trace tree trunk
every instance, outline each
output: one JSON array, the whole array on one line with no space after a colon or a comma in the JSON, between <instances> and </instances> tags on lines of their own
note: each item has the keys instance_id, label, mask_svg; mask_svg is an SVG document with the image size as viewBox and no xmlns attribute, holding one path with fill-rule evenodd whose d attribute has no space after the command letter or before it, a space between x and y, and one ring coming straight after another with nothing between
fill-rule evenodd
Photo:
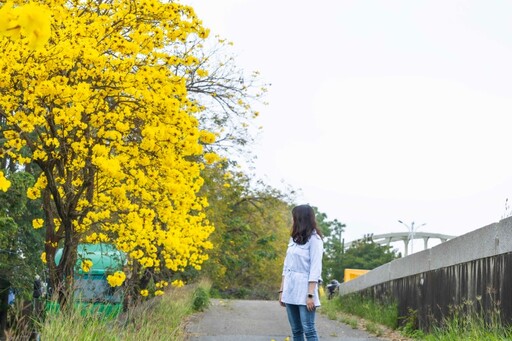
<instances>
[{"instance_id":1,"label":"tree trunk","mask_svg":"<svg viewBox=\"0 0 512 341\"><path fill-rule=\"evenodd\" d=\"M57 299L62 309L65 308L72 298L73 294L74 274L74 269L76 264L77 256L78 237L73 235L72 230L72 225L70 219L60 219L62 223L58 232L56 232L56 227L53 221L57 214L51 194L49 190L43 190L43 207L46 219L46 229L45 248L47 259L47 266L49 273L49 282L51 289L53 299ZM61 256L57 264L55 259L58 243L64 238L64 243Z\"/></svg>"},{"instance_id":2,"label":"tree trunk","mask_svg":"<svg viewBox=\"0 0 512 341\"><path fill-rule=\"evenodd\" d=\"M58 293L58 300L61 308L65 308L68 303L72 300L74 288L74 270L77 258L77 245L72 240L67 246L65 243L63 250L61 259L58 267L57 268L58 278L57 288L59 288Z\"/></svg>"}]
</instances>

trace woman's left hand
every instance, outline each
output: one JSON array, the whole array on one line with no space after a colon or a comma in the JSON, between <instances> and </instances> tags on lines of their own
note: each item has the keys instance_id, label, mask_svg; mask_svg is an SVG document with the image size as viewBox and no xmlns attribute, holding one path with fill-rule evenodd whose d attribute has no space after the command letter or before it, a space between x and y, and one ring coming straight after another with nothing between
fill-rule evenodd
<instances>
[{"instance_id":1,"label":"woman's left hand","mask_svg":"<svg viewBox=\"0 0 512 341\"><path fill-rule=\"evenodd\" d=\"M307 298L306 304L308 312L309 311L314 311L316 307L315 306L313 298Z\"/></svg>"},{"instance_id":2,"label":"woman's left hand","mask_svg":"<svg viewBox=\"0 0 512 341\"><path fill-rule=\"evenodd\" d=\"M282 302L282 295L283 294L279 293L279 302L282 307L285 307L286 306L284 302Z\"/></svg>"}]
</instances>

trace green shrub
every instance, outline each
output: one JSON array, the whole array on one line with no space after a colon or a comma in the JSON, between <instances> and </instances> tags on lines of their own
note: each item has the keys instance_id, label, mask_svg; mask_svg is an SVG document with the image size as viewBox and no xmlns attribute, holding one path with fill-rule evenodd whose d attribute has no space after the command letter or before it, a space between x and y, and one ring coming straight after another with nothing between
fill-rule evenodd
<instances>
[{"instance_id":1,"label":"green shrub","mask_svg":"<svg viewBox=\"0 0 512 341\"><path fill-rule=\"evenodd\" d=\"M210 299L209 293L206 289L202 287L197 287L194 292L192 306L194 311L202 311L209 305Z\"/></svg>"}]
</instances>

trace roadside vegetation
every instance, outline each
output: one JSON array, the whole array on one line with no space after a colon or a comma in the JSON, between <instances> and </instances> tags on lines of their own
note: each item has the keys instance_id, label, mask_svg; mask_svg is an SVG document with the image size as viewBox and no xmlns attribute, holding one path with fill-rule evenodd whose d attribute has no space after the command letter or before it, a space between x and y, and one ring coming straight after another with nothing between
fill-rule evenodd
<instances>
[{"instance_id":1,"label":"roadside vegetation","mask_svg":"<svg viewBox=\"0 0 512 341\"><path fill-rule=\"evenodd\" d=\"M169 287L163 295L147 300L128 312L117 316L110 316L74 308L65 313L47 314L43 321L35 325L39 331L41 340L113 341L122 340L130 341L149 340L185 340L185 322L188 316L209 306L209 293L211 285L207 280L179 288ZM18 330L7 330L7 340L27 340L32 333L32 329Z\"/></svg>"},{"instance_id":2,"label":"roadside vegetation","mask_svg":"<svg viewBox=\"0 0 512 341\"><path fill-rule=\"evenodd\" d=\"M329 301L324 297L320 312L332 320L337 320L350 326L354 329L363 329L376 336L384 339L395 340L455 341L459 340L474 341L482 340L491 341L512 340L512 327L507 327L502 324L498 308L484 314L476 312L472 302L467 302L461 306L453 308L451 317L446 319L438 326L434 327L427 333L416 328L416 315L414 311L410 311L409 315L405 317L399 317L396 303L390 302L383 304L375 302L369 298L365 298L358 295L337 296Z\"/></svg>"},{"instance_id":3,"label":"roadside vegetation","mask_svg":"<svg viewBox=\"0 0 512 341\"><path fill-rule=\"evenodd\" d=\"M324 299L322 305L320 312L332 320L337 320L350 326L354 329L363 329L376 336L381 337L392 334L397 336L398 316L398 312L395 304L391 302L386 305L376 303L370 300L365 299L357 295L350 295L346 296L338 296L330 300Z\"/></svg>"},{"instance_id":4,"label":"roadside vegetation","mask_svg":"<svg viewBox=\"0 0 512 341\"><path fill-rule=\"evenodd\" d=\"M491 341L512 340L512 326L504 326L501 319L499 309L497 306L493 309L484 313L475 311L473 302L469 301L453 309L451 318L444 321L440 327L433 328L430 334L421 335L421 339L429 341L460 340L476 341L482 340Z\"/></svg>"}]
</instances>

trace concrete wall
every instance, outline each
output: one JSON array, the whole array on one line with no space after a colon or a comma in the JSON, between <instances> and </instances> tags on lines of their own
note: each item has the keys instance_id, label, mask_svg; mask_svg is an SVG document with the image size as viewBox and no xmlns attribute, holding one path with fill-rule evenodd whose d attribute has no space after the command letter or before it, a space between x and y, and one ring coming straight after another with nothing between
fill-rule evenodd
<instances>
[{"instance_id":1,"label":"concrete wall","mask_svg":"<svg viewBox=\"0 0 512 341\"><path fill-rule=\"evenodd\" d=\"M433 323L437 323L444 317L450 314L450 307L459 306L471 302L473 309L485 311L494 308L498 302L502 317L507 322L512 321L512 254L512 217L484 227L431 248L388 263L346 283L342 283L340 289L341 295L357 292L377 298L392 297L398 302L400 316L406 316L411 309L418 313L418 327L427 331Z\"/></svg>"}]
</instances>

